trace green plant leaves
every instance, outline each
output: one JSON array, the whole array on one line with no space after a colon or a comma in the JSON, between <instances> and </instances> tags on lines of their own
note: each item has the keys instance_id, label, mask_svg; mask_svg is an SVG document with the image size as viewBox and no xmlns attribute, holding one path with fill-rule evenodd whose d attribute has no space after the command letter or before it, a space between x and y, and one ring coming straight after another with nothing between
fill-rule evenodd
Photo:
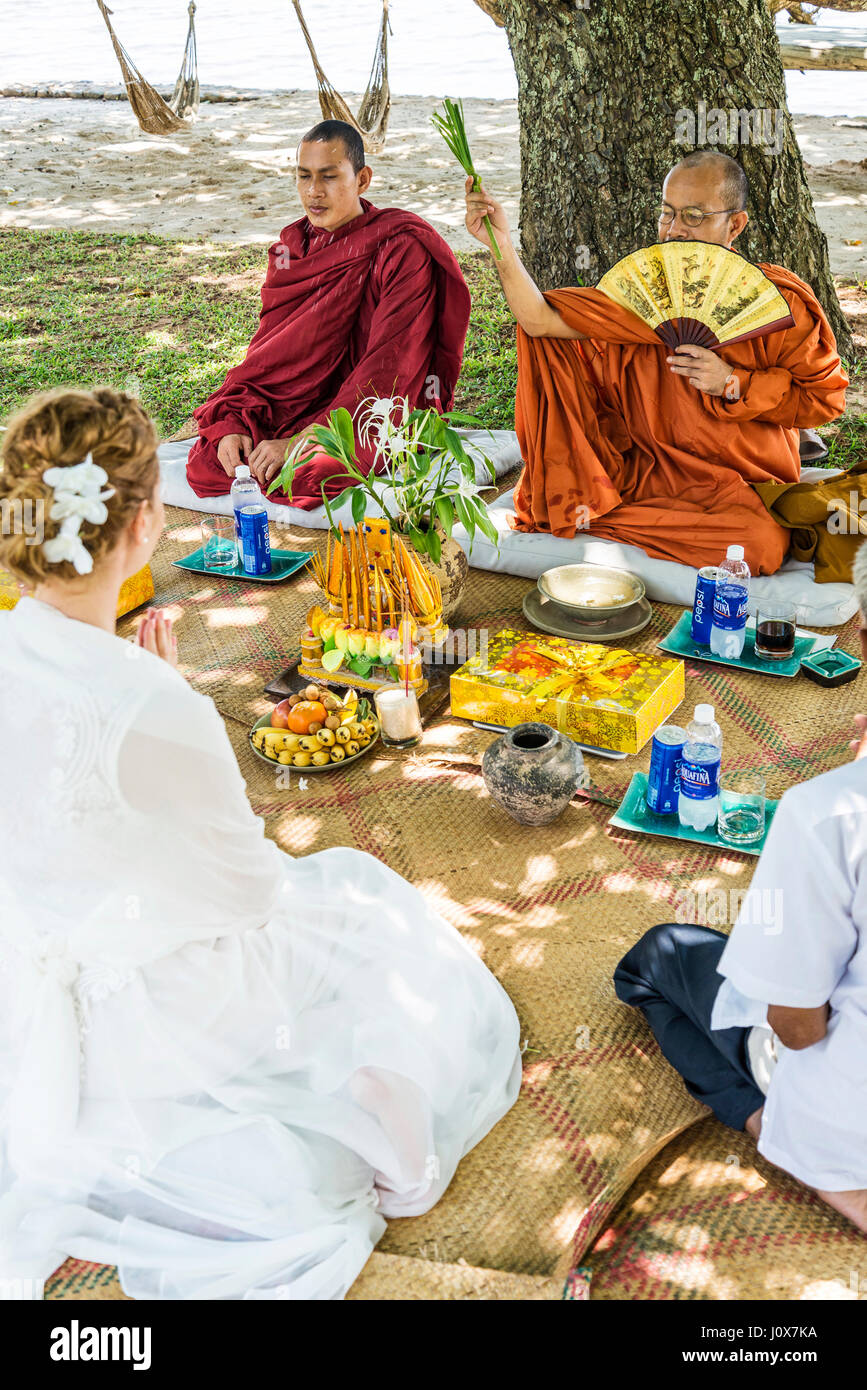
<instances>
[{"instance_id":1,"label":"green plant leaves","mask_svg":"<svg viewBox=\"0 0 867 1390\"><path fill-rule=\"evenodd\" d=\"M352 417L346 408L341 407L331 413L330 418L333 429L343 447L345 459L355 459L355 435Z\"/></svg>"},{"instance_id":2,"label":"green plant leaves","mask_svg":"<svg viewBox=\"0 0 867 1390\"><path fill-rule=\"evenodd\" d=\"M455 514L454 502L445 497L440 496L435 499L434 506L437 517L444 530L447 537L451 538L454 524Z\"/></svg>"},{"instance_id":3,"label":"green plant leaves","mask_svg":"<svg viewBox=\"0 0 867 1390\"><path fill-rule=\"evenodd\" d=\"M351 505L353 520L356 525L360 525L363 520L367 509L367 501L365 492L358 488L354 488L351 492L352 501Z\"/></svg>"}]
</instances>

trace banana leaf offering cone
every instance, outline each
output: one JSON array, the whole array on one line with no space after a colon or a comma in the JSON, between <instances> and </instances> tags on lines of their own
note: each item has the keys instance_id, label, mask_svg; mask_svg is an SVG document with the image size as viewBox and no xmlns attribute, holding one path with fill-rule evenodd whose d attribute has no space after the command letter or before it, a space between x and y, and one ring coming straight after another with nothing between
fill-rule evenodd
<instances>
[{"instance_id":1,"label":"banana leaf offering cone","mask_svg":"<svg viewBox=\"0 0 867 1390\"><path fill-rule=\"evenodd\" d=\"M340 524L336 533L329 532L325 558L315 557L312 568L322 592L323 604L315 606L307 615L307 628L301 636L302 654L308 667L317 651L322 669L331 675L344 671L378 683L399 677L408 686L424 687L421 652L415 641L422 634L436 646L449 634L442 617L442 595L439 580L426 569L412 547L394 532L385 518L368 518L347 531Z\"/></svg>"}]
</instances>

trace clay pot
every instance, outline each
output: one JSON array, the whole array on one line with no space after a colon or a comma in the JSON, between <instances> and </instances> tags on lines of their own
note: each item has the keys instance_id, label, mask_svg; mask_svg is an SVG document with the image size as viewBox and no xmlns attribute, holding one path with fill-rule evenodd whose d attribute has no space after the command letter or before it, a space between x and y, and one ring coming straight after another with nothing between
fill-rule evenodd
<instances>
[{"instance_id":1,"label":"clay pot","mask_svg":"<svg viewBox=\"0 0 867 1390\"><path fill-rule=\"evenodd\" d=\"M490 796L520 824L537 826L551 823L562 814L578 787L587 785L588 779L581 751L574 742L548 725L534 722L519 725L507 732L486 749L482 765L483 777Z\"/></svg>"},{"instance_id":2,"label":"clay pot","mask_svg":"<svg viewBox=\"0 0 867 1390\"><path fill-rule=\"evenodd\" d=\"M436 565L427 554L415 552L425 569L438 578L442 590L443 604L443 620L448 623L460 604L468 573L469 565L466 553L456 540L447 537L438 522L437 527L442 547L440 560Z\"/></svg>"}]
</instances>

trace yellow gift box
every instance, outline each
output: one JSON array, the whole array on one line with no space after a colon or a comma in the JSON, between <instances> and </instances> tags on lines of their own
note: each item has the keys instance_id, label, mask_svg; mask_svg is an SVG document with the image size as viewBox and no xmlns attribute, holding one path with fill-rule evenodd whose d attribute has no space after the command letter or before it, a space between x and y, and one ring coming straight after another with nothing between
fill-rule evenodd
<instances>
[{"instance_id":1,"label":"yellow gift box","mask_svg":"<svg viewBox=\"0 0 867 1390\"><path fill-rule=\"evenodd\" d=\"M155 587L150 566L146 565L139 571L125 580L120 589L118 601L117 617L121 618L151 600L155 594Z\"/></svg>"},{"instance_id":2,"label":"yellow gift box","mask_svg":"<svg viewBox=\"0 0 867 1390\"><path fill-rule=\"evenodd\" d=\"M678 659L532 633L503 631L488 642L487 650L473 657L451 676L451 713L462 718L509 727L531 720L551 725L578 742L631 754L637 753L685 697L684 662Z\"/></svg>"},{"instance_id":3,"label":"yellow gift box","mask_svg":"<svg viewBox=\"0 0 867 1390\"><path fill-rule=\"evenodd\" d=\"M146 565L138 572L124 581L119 592L117 618L123 617L154 597L155 589L150 565ZM13 608L24 592L8 572L0 569L0 610Z\"/></svg>"}]
</instances>

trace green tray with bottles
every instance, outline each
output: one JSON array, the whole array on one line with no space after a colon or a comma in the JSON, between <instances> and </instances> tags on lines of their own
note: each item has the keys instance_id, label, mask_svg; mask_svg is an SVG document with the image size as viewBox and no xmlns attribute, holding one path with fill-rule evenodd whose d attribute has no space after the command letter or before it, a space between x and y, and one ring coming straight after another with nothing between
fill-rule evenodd
<instances>
[{"instance_id":1,"label":"green tray with bottles","mask_svg":"<svg viewBox=\"0 0 867 1390\"><path fill-rule=\"evenodd\" d=\"M761 853L779 801L765 799L765 824L762 837L751 844L733 844L721 838L715 826L704 831L680 825L677 815L663 815L651 810L646 801L648 778L644 772L635 772L621 803L607 824L639 834L698 844L719 850L757 856Z\"/></svg>"}]
</instances>

